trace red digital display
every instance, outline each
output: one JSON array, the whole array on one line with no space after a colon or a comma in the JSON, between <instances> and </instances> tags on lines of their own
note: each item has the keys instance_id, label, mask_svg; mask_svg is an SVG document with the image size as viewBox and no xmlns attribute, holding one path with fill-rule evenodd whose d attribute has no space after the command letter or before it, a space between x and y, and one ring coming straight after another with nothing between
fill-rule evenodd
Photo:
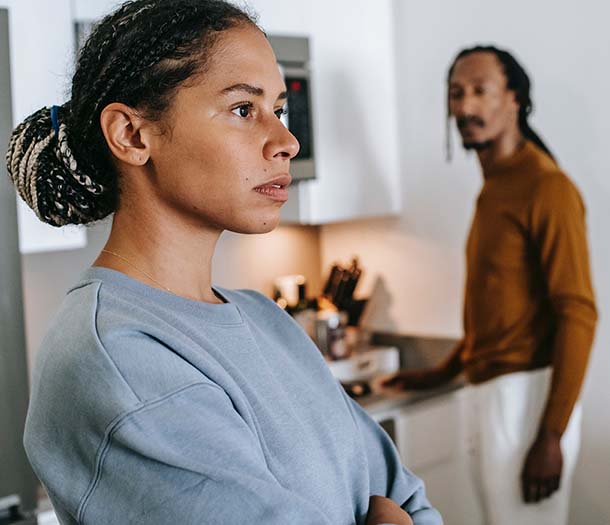
<instances>
[{"instance_id":1,"label":"red digital display","mask_svg":"<svg viewBox=\"0 0 610 525\"><path fill-rule=\"evenodd\" d=\"M297 80L293 80L290 84L290 90L294 92L297 92L301 90L302 86L301 82Z\"/></svg>"}]
</instances>

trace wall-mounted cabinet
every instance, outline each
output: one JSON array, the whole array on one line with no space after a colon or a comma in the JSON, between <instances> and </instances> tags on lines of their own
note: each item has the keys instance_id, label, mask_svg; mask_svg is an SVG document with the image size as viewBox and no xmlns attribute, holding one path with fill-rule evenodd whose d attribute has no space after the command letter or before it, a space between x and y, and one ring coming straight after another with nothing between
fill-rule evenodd
<instances>
[{"instance_id":1,"label":"wall-mounted cabinet","mask_svg":"<svg viewBox=\"0 0 610 525\"><path fill-rule=\"evenodd\" d=\"M290 190L290 199L283 209L283 221L307 224L322 224L366 217L397 214L401 206L396 84L395 79L395 53L392 20L394 3L390 0L336 0L332 2L313 0L306 2L267 0L254 0L250 3L259 14L261 27L270 35L309 36L316 179L295 184Z\"/></svg>"}]
</instances>

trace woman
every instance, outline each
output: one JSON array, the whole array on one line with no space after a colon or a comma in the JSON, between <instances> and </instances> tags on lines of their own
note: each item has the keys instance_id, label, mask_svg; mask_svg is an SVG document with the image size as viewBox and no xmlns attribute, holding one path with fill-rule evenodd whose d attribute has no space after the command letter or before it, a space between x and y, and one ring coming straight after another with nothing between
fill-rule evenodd
<instances>
[{"instance_id":1,"label":"woman","mask_svg":"<svg viewBox=\"0 0 610 525\"><path fill-rule=\"evenodd\" d=\"M345 394L306 335L274 303L253 292L212 288L211 261L220 232L263 233L278 225L280 206L286 201L290 159L298 153L298 143L279 120L286 98L285 87L267 38L248 15L222 0L137 0L124 5L99 24L81 52L73 81L71 102L59 108L39 110L14 131L6 161L18 191L43 221L56 225L92 222L114 213L111 235L96 261L69 293L39 353L25 435L26 450L35 470L46 487L62 523L295 524L412 523L437 524L441 519L426 499L421 482L401 466L391 440Z\"/></svg>"}]
</instances>

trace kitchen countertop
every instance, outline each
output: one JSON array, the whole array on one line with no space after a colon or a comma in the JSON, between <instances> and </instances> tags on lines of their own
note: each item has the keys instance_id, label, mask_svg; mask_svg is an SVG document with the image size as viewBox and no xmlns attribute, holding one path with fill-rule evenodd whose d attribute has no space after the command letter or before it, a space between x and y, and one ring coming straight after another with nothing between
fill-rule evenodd
<instances>
[{"instance_id":1,"label":"kitchen countertop","mask_svg":"<svg viewBox=\"0 0 610 525\"><path fill-rule=\"evenodd\" d=\"M417 390L397 391L387 390L374 392L370 394L356 399L356 400L368 413L373 414L416 405L421 402L445 395L460 389L466 384L464 378L459 377L440 387L426 390Z\"/></svg>"},{"instance_id":2,"label":"kitchen countertop","mask_svg":"<svg viewBox=\"0 0 610 525\"><path fill-rule=\"evenodd\" d=\"M444 359L455 347L458 341L453 338L415 336L407 334L374 332L372 336L372 345L389 346L397 348L399 352L401 370L425 369L436 365ZM466 382L464 376L459 376L450 382L438 388L423 390L413 390L401 391L385 390L381 391L374 385L372 393L355 400L368 412L373 414L414 405L458 390L464 386Z\"/></svg>"}]
</instances>

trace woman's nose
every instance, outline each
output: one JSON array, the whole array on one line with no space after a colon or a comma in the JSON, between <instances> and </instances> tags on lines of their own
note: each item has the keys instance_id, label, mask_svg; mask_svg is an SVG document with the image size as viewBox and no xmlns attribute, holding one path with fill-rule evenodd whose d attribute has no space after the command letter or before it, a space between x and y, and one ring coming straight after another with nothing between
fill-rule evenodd
<instances>
[{"instance_id":1,"label":"woman's nose","mask_svg":"<svg viewBox=\"0 0 610 525\"><path fill-rule=\"evenodd\" d=\"M264 156L270 160L274 158L280 157L288 159L292 159L298 154L300 147L298 140L280 120L275 116L271 118L272 131L271 129L264 151Z\"/></svg>"}]
</instances>

